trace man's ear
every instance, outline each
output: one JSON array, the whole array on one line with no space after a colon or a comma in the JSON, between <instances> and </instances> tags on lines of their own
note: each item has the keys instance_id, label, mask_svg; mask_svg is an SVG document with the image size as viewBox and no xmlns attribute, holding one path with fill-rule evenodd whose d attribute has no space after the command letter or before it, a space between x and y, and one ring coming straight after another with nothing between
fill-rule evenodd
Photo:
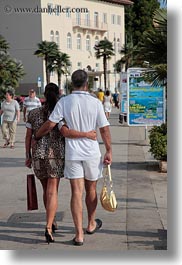
<instances>
[{"instance_id":1,"label":"man's ear","mask_svg":"<svg viewBox=\"0 0 182 265\"><path fill-rule=\"evenodd\" d=\"M86 82L85 89L87 92L88 88L88 82Z\"/></svg>"}]
</instances>

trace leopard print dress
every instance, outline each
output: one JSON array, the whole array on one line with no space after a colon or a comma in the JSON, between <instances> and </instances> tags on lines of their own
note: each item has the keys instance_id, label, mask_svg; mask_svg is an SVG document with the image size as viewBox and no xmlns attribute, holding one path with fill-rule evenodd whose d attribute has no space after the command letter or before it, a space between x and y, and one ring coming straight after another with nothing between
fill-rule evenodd
<instances>
[{"instance_id":1,"label":"leopard print dress","mask_svg":"<svg viewBox=\"0 0 182 265\"><path fill-rule=\"evenodd\" d=\"M57 125L56 125L52 131L46 135L41 138L32 148L32 163L33 167L36 177L40 179L49 178L60 178L64 177L64 171L65 149L65 138L61 135ZM34 135L43 124L45 119L43 118L44 112L44 106L39 108L34 109L29 113L27 122L26 124L27 128L31 128ZM49 113L48 117L51 114Z\"/></svg>"}]
</instances>

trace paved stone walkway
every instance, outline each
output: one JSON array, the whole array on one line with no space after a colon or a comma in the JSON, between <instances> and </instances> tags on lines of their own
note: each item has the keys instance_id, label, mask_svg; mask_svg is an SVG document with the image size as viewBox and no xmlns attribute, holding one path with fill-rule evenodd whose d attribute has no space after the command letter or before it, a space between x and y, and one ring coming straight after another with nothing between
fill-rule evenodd
<instances>
[{"instance_id":1,"label":"paved stone walkway","mask_svg":"<svg viewBox=\"0 0 182 265\"><path fill-rule=\"evenodd\" d=\"M59 204L57 218L60 229L56 232L55 237L56 243L47 245L44 238L45 216L45 212L42 201L42 192L40 182L36 181L38 193L39 205L39 210L30 212L26 209L26 175L28 171L24 165L24 148L25 126L23 122L18 125L16 147L14 150L0 148L0 249L35 249L40 250L44 249L82 252L83 250L90 251L106 251L145 250L162 250L167 248L167 175L158 172L158 168L156 162L150 155L148 141L145 140L145 133L143 127L130 127L119 123L119 111L114 108L110 118L113 150L113 158L112 171L114 190L117 196L118 202L118 208L116 212L110 213L103 210L99 201L97 213L97 217L102 219L103 223L102 229L92 236L85 234L85 242L83 246L79 248L72 245L71 241L74 235L74 228L70 211L69 200L70 202L70 188L68 180L61 180L59 190ZM85 206L84 209L84 227L86 227L87 222ZM102 153L104 152L104 147L99 135L99 140ZM98 194L102 186L102 179L98 185ZM4 142L0 137L0 146Z\"/></svg>"}]
</instances>

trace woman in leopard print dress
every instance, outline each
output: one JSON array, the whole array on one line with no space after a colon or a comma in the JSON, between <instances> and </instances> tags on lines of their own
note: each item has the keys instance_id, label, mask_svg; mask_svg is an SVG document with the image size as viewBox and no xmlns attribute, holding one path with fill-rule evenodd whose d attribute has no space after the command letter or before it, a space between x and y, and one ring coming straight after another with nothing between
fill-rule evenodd
<instances>
[{"instance_id":1,"label":"woman in leopard print dress","mask_svg":"<svg viewBox=\"0 0 182 265\"><path fill-rule=\"evenodd\" d=\"M46 217L47 221L45 234L47 242L54 242L52 235L52 229L54 233L57 227L55 220L54 220L58 204L58 189L60 178L64 177L64 168L65 146L65 139L61 134L57 126L49 133L41 138L41 139L32 145L32 136L35 135L38 130L48 118L54 108L56 104L59 99L59 89L57 85L53 83L49 83L45 88L45 93L44 93L46 100L43 106L39 108L30 111L26 125L27 129L25 141L26 153L26 160L25 165L30 168L32 164L36 176L40 181L42 185L43 189L43 199L46 210ZM83 137L94 138L96 133L92 132L94 131L85 133L72 130L70 130L64 125L64 135L67 137L71 137L76 138Z\"/></svg>"}]
</instances>

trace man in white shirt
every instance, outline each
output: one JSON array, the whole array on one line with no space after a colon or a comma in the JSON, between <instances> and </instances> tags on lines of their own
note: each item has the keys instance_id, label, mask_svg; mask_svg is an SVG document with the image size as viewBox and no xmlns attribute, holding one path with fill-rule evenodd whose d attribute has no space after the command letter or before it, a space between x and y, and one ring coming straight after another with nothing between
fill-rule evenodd
<instances>
[{"instance_id":1,"label":"man in white shirt","mask_svg":"<svg viewBox=\"0 0 182 265\"><path fill-rule=\"evenodd\" d=\"M103 161L102 163L101 154L98 141L96 141L84 138L74 139L66 138L65 157L65 177L70 180L72 194L71 199L71 210L76 230L76 235L73 240L73 244L79 246L83 245L83 235L82 214L83 210L82 199L84 187L86 191L86 198L85 198L88 216L88 225L86 231L87 234L92 234L98 230L102 225L102 221L99 219L95 219L97 203L97 193L96 188L98 179L102 177L103 164L111 164L112 160L112 156L111 139L109 125L104 112L102 104L99 100L88 93L88 77L86 72L82 70L77 70L72 75L72 81L74 88L73 93L60 99L54 109L48 120L38 131L35 138L37 140L47 133L58 123L64 118L69 129L72 129L85 132L98 129L99 128L106 150Z\"/></svg>"},{"instance_id":2,"label":"man in white shirt","mask_svg":"<svg viewBox=\"0 0 182 265\"><path fill-rule=\"evenodd\" d=\"M23 105L23 114L24 122L26 122L28 115L31 110L36 108L41 107L41 103L39 98L35 96L37 95L36 94L35 90L31 89L29 92L29 96L25 98Z\"/></svg>"}]
</instances>

